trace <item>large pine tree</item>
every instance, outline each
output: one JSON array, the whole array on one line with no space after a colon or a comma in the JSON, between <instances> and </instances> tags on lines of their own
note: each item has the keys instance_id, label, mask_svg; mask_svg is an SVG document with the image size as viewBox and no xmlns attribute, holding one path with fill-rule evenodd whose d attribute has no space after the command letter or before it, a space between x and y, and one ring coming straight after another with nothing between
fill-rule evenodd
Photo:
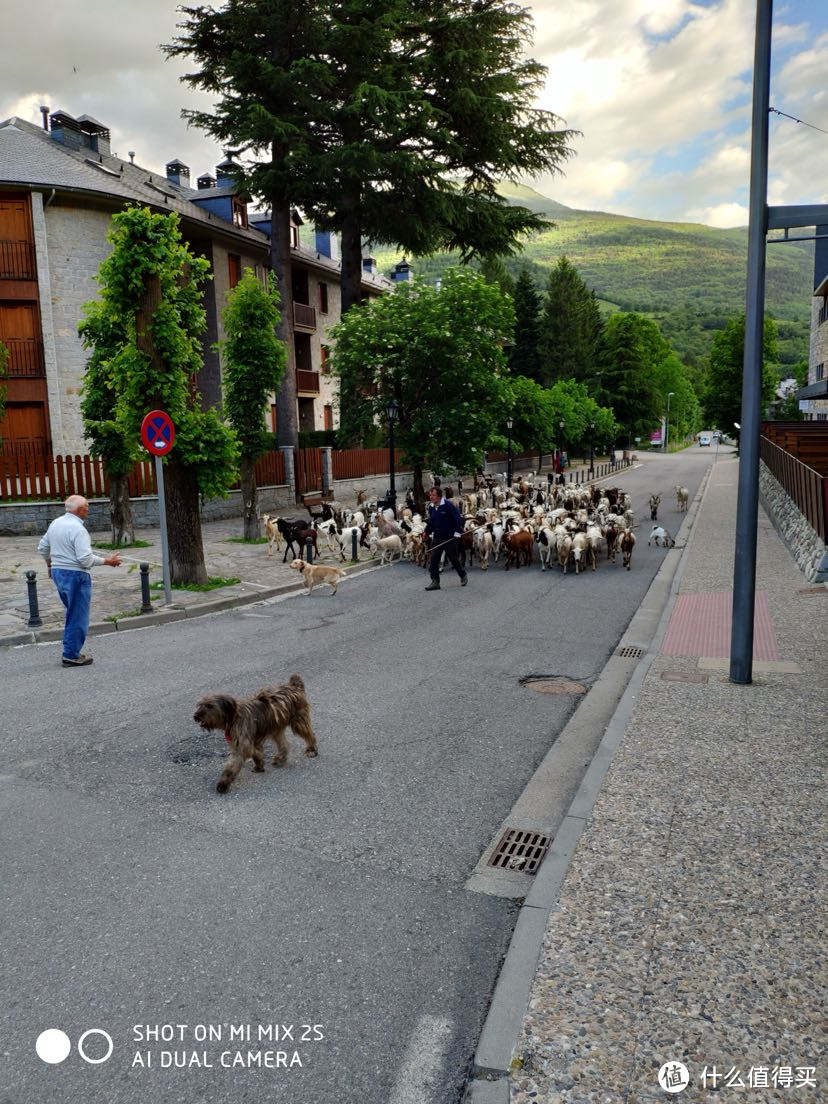
<instances>
[{"instance_id":1,"label":"large pine tree","mask_svg":"<svg viewBox=\"0 0 828 1104\"><path fill-rule=\"evenodd\" d=\"M523 376L540 384L542 375L542 363L540 355L540 314L541 300L534 280L526 268L521 270L515 285L514 295L515 329L514 343L510 355L510 369L515 376Z\"/></svg>"},{"instance_id":2,"label":"large pine tree","mask_svg":"<svg viewBox=\"0 0 828 1104\"><path fill-rule=\"evenodd\" d=\"M594 376L596 365L596 351L602 328L601 318L594 292L589 289L568 258L563 256L551 271L544 299L540 343L543 383L548 386L557 379L568 378L585 381Z\"/></svg>"}]
</instances>

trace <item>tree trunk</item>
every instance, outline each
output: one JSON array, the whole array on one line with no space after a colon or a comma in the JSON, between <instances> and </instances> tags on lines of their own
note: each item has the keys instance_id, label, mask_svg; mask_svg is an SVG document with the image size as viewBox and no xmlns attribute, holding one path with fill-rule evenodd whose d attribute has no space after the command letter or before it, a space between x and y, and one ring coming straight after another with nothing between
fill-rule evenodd
<instances>
[{"instance_id":1,"label":"tree trunk","mask_svg":"<svg viewBox=\"0 0 828 1104\"><path fill-rule=\"evenodd\" d=\"M293 317L293 299L291 265L291 208L289 203L274 204L271 213L271 265L276 278L281 303L280 308L281 318L276 332L279 340L284 344L286 351L286 364L284 377L276 398L277 414L277 446L298 447L298 415L296 365Z\"/></svg>"},{"instance_id":2,"label":"tree trunk","mask_svg":"<svg viewBox=\"0 0 828 1104\"><path fill-rule=\"evenodd\" d=\"M128 474L114 474L109 471L110 492L110 514L112 543L116 545L134 544L134 521L131 506L128 483Z\"/></svg>"},{"instance_id":3,"label":"tree trunk","mask_svg":"<svg viewBox=\"0 0 828 1104\"><path fill-rule=\"evenodd\" d=\"M419 512L425 516L425 508L426 498L423 485L423 469L421 464L414 462L412 465L412 493Z\"/></svg>"},{"instance_id":4,"label":"tree trunk","mask_svg":"<svg viewBox=\"0 0 828 1104\"><path fill-rule=\"evenodd\" d=\"M260 526L257 511L257 488L255 476L255 461L248 456L243 455L240 460L240 481L243 506L244 528L244 541L252 541L260 537Z\"/></svg>"},{"instance_id":5,"label":"tree trunk","mask_svg":"<svg viewBox=\"0 0 828 1104\"><path fill-rule=\"evenodd\" d=\"M360 222L355 214L346 217L343 221L341 229L341 312L343 317L352 306L361 303L362 259L362 239ZM357 194L346 199L345 210L354 211L358 210L359 198Z\"/></svg>"},{"instance_id":6,"label":"tree trunk","mask_svg":"<svg viewBox=\"0 0 828 1104\"><path fill-rule=\"evenodd\" d=\"M167 524L171 580L173 585L206 584L208 580L204 557L199 505L199 496L197 480L194 470L180 463L172 454L164 468Z\"/></svg>"}]
</instances>

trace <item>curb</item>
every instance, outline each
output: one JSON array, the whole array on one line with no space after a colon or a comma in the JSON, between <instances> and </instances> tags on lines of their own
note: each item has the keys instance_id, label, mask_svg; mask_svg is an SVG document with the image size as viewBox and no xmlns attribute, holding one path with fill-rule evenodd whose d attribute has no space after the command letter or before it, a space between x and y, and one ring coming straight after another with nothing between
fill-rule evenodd
<instances>
[{"instance_id":1,"label":"curb","mask_svg":"<svg viewBox=\"0 0 828 1104\"><path fill-rule=\"evenodd\" d=\"M631 672L624 691L608 723L602 739L524 901L498 979L476 1049L463 1104L509 1104L512 1058L523 1024L549 920L579 840L586 825L615 752L626 733L639 691L657 653L675 603L689 548L688 538L691 534L714 469L710 465L676 538L684 547L671 549L652 581L640 606L618 644L619 649L627 644L645 647L645 653ZM659 590L668 591L658 616L641 613ZM589 699L588 694L557 738L577 722L578 715ZM654 624L643 640L648 620ZM596 682L613 662L613 654Z\"/></svg>"},{"instance_id":2,"label":"curb","mask_svg":"<svg viewBox=\"0 0 828 1104\"><path fill-rule=\"evenodd\" d=\"M248 605L256 604L276 597L306 590L304 582L298 581L265 588L253 593L209 600L187 607L170 607L131 617L122 617L113 621L96 621L90 623L87 636L122 632L205 616ZM61 641L63 637L63 627L42 628L0 637L0 648L38 644ZM356 564L348 564L342 569L348 574L369 570L380 565L367 561Z\"/></svg>"}]
</instances>

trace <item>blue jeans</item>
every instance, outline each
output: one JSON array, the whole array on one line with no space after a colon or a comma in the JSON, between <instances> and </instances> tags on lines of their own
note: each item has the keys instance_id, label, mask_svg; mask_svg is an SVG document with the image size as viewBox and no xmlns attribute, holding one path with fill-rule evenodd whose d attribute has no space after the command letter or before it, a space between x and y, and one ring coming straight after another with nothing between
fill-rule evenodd
<instances>
[{"instance_id":1,"label":"blue jeans","mask_svg":"<svg viewBox=\"0 0 828 1104\"><path fill-rule=\"evenodd\" d=\"M82 651L89 625L91 604L92 580L89 572L80 570L52 569L52 577L61 600L66 610L66 618L63 639L63 659L77 659Z\"/></svg>"}]
</instances>

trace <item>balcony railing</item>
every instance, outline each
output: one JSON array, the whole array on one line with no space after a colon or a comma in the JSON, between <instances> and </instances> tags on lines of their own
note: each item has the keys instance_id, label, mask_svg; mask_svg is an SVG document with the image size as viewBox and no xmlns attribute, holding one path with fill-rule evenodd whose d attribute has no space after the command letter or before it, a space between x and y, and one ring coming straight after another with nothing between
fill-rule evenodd
<instances>
[{"instance_id":1,"label":"balcony railing","mask_svg":"<svg viewBox=\"0 0 828 1104\"><path fill-rule=\"evenodd\" d=\"M294 325L307 330L316 330L316 312L315 308L305 304L294 302L293 306L294 314Z\"/></svg>"},{"instance_id":2,"label":"balcony railing","mask_svg":"<svg viewBox=\"0 0 828 1104\"><path fill-rule=\"evenodd\" d=\"M9 358L8 373L9 377L45 377L45 366L42 343L33 339L24 339L4 338L3 342L9 350Z\"/></svg>"},{"instance_id":3,"label":"balcony railing","mask_svg":"<svg viewBox=\"0 0 828 1104\"><path fill-rule=\"evenodd\" d=\"M0 279L36 280L37 276L35 251L32 243L22 241L0 240Z\"/></svg>"},{"instance_id":4,"label":"balcony railing","mask_svg":"<svg viewBox=\"0 0 828 1104\"><path fill-rule=\"evenodd\" d=\"M314 371L310 371L297 369L296 373L297 391L300 392L317 394L320 392L319 373Z\"/></svg>"}]
</instances>

